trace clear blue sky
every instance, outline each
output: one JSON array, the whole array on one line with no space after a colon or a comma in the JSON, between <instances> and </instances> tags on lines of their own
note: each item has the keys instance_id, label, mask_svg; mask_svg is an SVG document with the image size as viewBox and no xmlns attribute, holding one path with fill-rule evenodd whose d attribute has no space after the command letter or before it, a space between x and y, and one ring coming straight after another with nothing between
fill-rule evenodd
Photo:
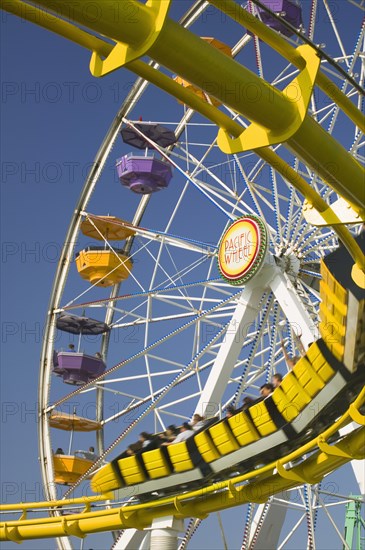
<instances>
[{"instance_id":1,"label":"clear blue sky","mask_svg":"<svg viewBox=\"0 0 365 550\"><path fill-rule=\"evenodd\" d=\"M37 456L37 395L39 364L43 328L54 274L68 224L89 166L123 98L135 79L128 71L121 70L102 80L94 80L88 71L89 53L59 37L2 12L1 51L1 168L2 172L1 203L1 439L1 501L5 503L30 500L43 500ZM348 12L340 0L336 3L345 39L354 41L354 11ZM219 531L198 535L192 548L204 548L209 535L209 548L222 548ZM339 493L345 494L354 489L348 469L344 469L345 475L336 479ZM23 549L53 549L52 541L23 542ZM150 110L155 108L163 112L163 104L143 106L141 114L148 120ZM225 25L213 20L215 29L230 42ZM243 510L231 511L232 525L243 517ZM176 13L186 7L189 2L177 2ZM326 549L326 534L323 530L321 548ZM180 108L176 103L168 101L168 108ZM4 544L4 550L14 545ZM323 19L324 29L329 24ZM119 156L118 151L113 154L114 158ZM307 12L309 2L304 3Z\"/></svg>"}]
</instances>

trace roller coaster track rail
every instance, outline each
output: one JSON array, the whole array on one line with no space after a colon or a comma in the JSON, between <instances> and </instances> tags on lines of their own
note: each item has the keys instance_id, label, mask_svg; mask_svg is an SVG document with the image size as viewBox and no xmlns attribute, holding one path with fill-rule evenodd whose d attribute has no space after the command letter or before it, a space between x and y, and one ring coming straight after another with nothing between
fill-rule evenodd
<instances>
[{"instance_id":1,"label":"roller coaster track rail","mask_svg":"<svg viewBox=\"0 0 365 550\"><path fill-rule=\"evenodd\" d=\"M130 498L128 504L113 501L113 507L105 510L93 510L103 501L114 498L112 494L53 501L0 505L0 514L21 514L20 519L0 522L0 540L19 543L24 540L63 536L68 535L82 538L91 533L130 528L142 529L149 526L154 518L169 516L180 518L196 517L202 519L215 511L229 508L249 502L263 503L274 494L297 487L305 483L317 484L327 474L352 460L360 460L365 458L365 415L360 412L365 403L365 387L348 409L335 423L309 442L278 460L250 472L217 482L209 486L172 496L135 504ZM329 442L339 430L352 422L353 429L334 444ZM28 519L28 514L43 511L47 513L57 511L62 513L54 517L43 517Z\"/></svg>"}]
</instances>

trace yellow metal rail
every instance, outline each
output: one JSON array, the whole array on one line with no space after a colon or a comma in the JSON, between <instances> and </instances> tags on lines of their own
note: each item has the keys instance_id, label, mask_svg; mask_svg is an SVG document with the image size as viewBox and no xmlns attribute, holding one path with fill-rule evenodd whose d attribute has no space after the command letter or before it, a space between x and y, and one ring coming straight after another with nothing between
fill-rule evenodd
<instances>
[{"instance_id":1,"label":"yellow metal rail","mask_svg":"<svg viewBox=\"0 0 365 550\"><path fill-rule=\"evenodd\" d=\"M255 150L256 154L275 169L305 197L309 206L319 212L327 224L332 226L354 260L353 277L359 286L365 287L365 257L351 234L335 213L316 191L289 165L269 147L262 147ZM177 98L216 124L224 132L237 139L242 132L242 127L217 108L205 102L192 92L176 83L172 79L138 59L126 63L125 67ZM100 58L107 58L113 51L113 45L77 27L73 24L49 13L28 5L19 0L2 3L3 9L31 21L76 43L90 50ZM211 3L261 38L302 71L306 62L301 54L283 38L231 0L219 1L212 0ZM338 104L357 126L364 130L364 117L348 97L344 94L324 75L319 70L316 82L327 95ZM361 206L357 209L359 221L364 220L362 179L352 182L357 188ZM43 1L44 6L50 5L47 1Z\"/></svg>"},{"instance_id":2,"label":"yellow metal rail","mask_svg":"<svg viewBox=\"0 0 365 550\"><path fill-rule=\"evenodd\" d=\"M321 434L295 451L276 461L249 473L196 490L170 497L135 505L122 506L100 511L91 511L91 505L110 498L111 494L90 498L81 498L39 503L24 503L0 506L0 512L18 512L22 515L18 521L5 521L0 524L0 540L8 540L19 543L23 540L54 537L70 535L82 538L88 534L119 529L133 528L142 529L150 526L154 517L173 516L180 518L194 517L203 518L215 511L229 508L250 502L264 503L271 495L307 483L318 483L325 475L352 460L365 458L365 416L359 411L365 402L365 388L363 388L356 400L351 404L345 414ZM27 519L27 514L34 510L44 509L59 513L61 508L67 508L71 506L84 506L82 513L69 513L68 509L63 515L33 519ZM335 445L330 445L327 440L350 421L360 425ZM289 467L290 463L302 459L295 467Z\"/></svg>"},{"instance_id":3,"label":"yellow metal rail","mask_svg":"<svg viewBox=\"0 0 365 550\"><path fill-rule=\"evenodd\" d=\"M263 23L238 4L232 0L209 0L209 3L213 5L218 9L243 26L253 33L257 34L262 40L300 70L304 69L304 61L302 57L294 47L281 35ZM365 130L365 119L362 112L356 106L323 72L319 71L316 79L316 83L327 96L334 101L349 118L364 132Z\"/></svg>"},{"instance_id":4,"label":"yellow metal rail","mask_svg":"<svg viewBox=\"0 0 365 550\"><path fill-rule=\"evenodd\" d=\"M231 153L285 142L288 148L292 150L327 183L349 202L358 215L364 216L364 200L362 186L364 172L360 164L329 134L306 113L311 91L316 81L319 61L315 52L309 46L301 46L294 54L281 40L279 48L283 55L288 55L301 71L284 93L272 86L244 67L207 43L168 17L169 1L150 0L145 4L132 0L113 1L105 0L94 0L93 5L99 17L88 18L84 1L70 4L59 0L36 0L36 4L114 41L115 45L109 54L101 56L95 49L91 59L91 71L96 76L101 76L124 66L133 70L130 65L145 54L199 88L204 89L210 82L214 91L208 93L252 121L250 127L242 129L239 137L232 139L226 131L221 131L218 141L224 150ZM247 17L235 2L214 2L219 9L234 10L234 18L237 12L247 27L273 44L277 41L259 21ZM361 123L361 116L345 97L333 91L333 86L321 77L322 88L342 102L342 107ZM257 90L257 98L255 102L246 101L241 93L232 94L233 89L245 90L248 86ZM16 2L26 18L29 13L22 2ZM69 37L78 42L76 26ZM115 11L122 3L123 9L116 18ZM297 93L298 101L292 101L291 91ZM133 17L121 17L122 13L134 13ZM62 35L67 36L68 31L63 27Z\"/></svg>"}]
</instances>

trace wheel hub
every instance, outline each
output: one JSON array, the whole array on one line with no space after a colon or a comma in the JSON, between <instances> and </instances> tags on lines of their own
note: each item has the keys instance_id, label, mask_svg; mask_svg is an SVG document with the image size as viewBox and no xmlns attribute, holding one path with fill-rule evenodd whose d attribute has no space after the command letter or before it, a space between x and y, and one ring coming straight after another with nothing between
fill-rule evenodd
<instances>
[{"instance_id":1,"label":"wheel hub","mask_svg":"<svg viewBox=\"0 0 365 550\"><path fill-rule=\"evenodd\" d=\"M280 265L284 272L287 273L292 282L296 280L299 274L301 264L300 260L295 252L289 247L281 253L280 258Z\"/></svg>"}]
</instances>

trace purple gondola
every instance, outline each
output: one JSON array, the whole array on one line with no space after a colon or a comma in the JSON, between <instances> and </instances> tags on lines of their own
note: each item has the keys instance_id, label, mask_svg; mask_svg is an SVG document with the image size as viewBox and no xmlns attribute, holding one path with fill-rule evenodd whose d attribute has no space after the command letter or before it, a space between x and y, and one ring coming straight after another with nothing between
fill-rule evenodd
<instances>
[{"instance_id":1,"label":"purple gondola","mask_svg":"<svg viewBox=\"0 0 365 550\"><path fill-rule=\"evenodd\" d=\"M61 313L58 317L56 321L56 327L60 330L69 333L77 335L99 335L107 332L111 329L107 324L101 321L90 318L84 316L80 316L68 313Z\"/></svg>"},{"instance_id":2,"label":"purple gondola","mask_svg":"<svg viewBox=\"0 0 365 550\"><path fill-rule=\"evenodd\" d=\"M78 352L64 352L62 351L57 354L58 365L54 371L58 375L63 377L63 382L74 385L82 385L96 378L106 370L106 366L101 358Z\"/></svg>"},{"instance_id":3,"label":"purple gondola","mask_svg":"<svg viewBox=\"0 0 365 550\"><path fill-rule=\"evenodd\" d=\"M57 376L61 376L63 373L63 369L59 366L58 359L58 354L56 350L54 350L53 353L52 361L53 373L57 375Z\"/></svg>"},{"instance_id":4,"label":"purple gondola","mask_svg":"<svg viewBox=\"0 0 365 550\"><path fill-rule=\"evenodd\" d=\"M134 126L126 125L121 131L122 138L125 143L142 150L146 149L153 149L154 145L147 141L144 136L161 147L165 148L176 143L177 139L173 131L159 124L137 123ZM138 131L139 130L143 135L139 134Z\"/></svg>"},{"instance_id":5,"label":"purple gondola","mask_svg":"<svg viewBox=\"0 0 365 550\"><path fill-rule=\"evenodd\" d=\"M89 355L83 352L69 351L53 351L53 373L63 378L63 382L74 385L82 385L96 378L106 370L106 365L102 359L96 355ZM80 339L82 335L99 335L110 331L110 327L104 322L83 316L80 316L68 313L61 313L56 320L56 327L60 330L72 334L79 335Z\"/></svg>"},{"instance_id":6,"label":"purple gondola","mask_svg":"<svg viewBox=\"0 0 365 550\"><path fill-rule=\"evenodd\" d=\"M132 154L128 154L117 161L117 168L118 176L122 184L137 194L150 194L168 186L172 176L172 171L171 166L164 161L158 159L152 156L139 156Z\"/></svg>"},{"instance_id":7,"label":"purple gondola","mask_svg":"<svg viewBox=\"0 0 365 550\"><path fill-rule=\"evenodd\" d=\"M127 125L120 131L124 142L138 149L146 149L145 156L141 156L130 153L117 160L117 170L118 176L122 184L137 194L150 194L159 190L167 187L172 177L172 168L166 161L160 160L153 155L147 154L147 149L153 149L158 145L159 147L166 148L176 143L177 139L173 131L159 124L151 124L139 122L134 125Z\"/></svg>"},{"instance_id":8,"label":"purple gondola","mask_svg":"<svg viewBox=\"0 0 365 550\"><path fill-rule=\"evenodd\" d=\"M300 5L294 1L290 0L261 0L259 1L277 15L280 15L282 19L286 21L298 30L302 24L302 10ZM259 7L257 7L261 20L269 27L289 37L294 34L291 30L265 10Z\"/></svg>"}]
</instances>

